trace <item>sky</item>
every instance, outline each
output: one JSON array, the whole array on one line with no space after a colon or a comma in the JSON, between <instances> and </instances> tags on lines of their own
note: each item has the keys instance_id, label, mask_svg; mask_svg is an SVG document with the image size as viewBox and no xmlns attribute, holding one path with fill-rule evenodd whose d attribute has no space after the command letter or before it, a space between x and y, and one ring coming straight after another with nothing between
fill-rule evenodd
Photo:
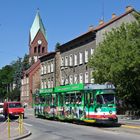
<instances>
[{"instance_id":1,"label":"sky","mask_svg":"<svg viewBox=\"0 0 140 140\"><path fill-rule=\"evenodd\" d=\"M38 7L45 29L46 29L46 33L48 44L48 51L54 51L56 43L58 42L62 44L67 42L88 31L89 26L93 25L94 27L98 26L99 20L104 17L104 21L106 22L110 20L113 12L117 15L124 14L126 6L131 5L135 10L140 11L140 0L0 0L0 69L5 66L10 64L14 61L16 61L19 57L23 59L24 55L29 53L29 48L28 44L29 40L29 31L34 20Z\"/></svg>"}]
</instances>

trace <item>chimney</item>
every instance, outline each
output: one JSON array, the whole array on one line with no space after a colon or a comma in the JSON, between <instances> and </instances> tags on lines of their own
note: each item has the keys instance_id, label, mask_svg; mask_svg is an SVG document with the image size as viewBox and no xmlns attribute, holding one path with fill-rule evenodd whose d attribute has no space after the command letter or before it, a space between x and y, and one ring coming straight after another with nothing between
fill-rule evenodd
<instances>
[{"instance_id":1,"label":"chimney","mask_svg":"<svg viewBox=\"0 0 140 140\"><path fill-rule=\"evenodd\" d=\"M115 13L112 14L112 19L116 18L117 17Z\"/></svg>"},{"instance_id":2,"label":"chimney","mask_svg":"<svg viewBox=\"0 0 140 140\"><path fill-rule=\"evenodd\" d=\"M94 29L93 25L90 25L88 29L88 31L90 31L94 30Z\"/></svg>"},{"instance_id":3,"label":"chimney","mask_svg":"<svg viewBox=\"0 0 140 140\"><path fill-rule=\"evenodd\" d=\"M99 21L99 25L101 25L105 22L102 20L101 20Z\"/></svg>"},{"instance_id":4,"label":"chimney","mask_svg":"<svg viewBox=\"0 0 140 140\"><path fill-rule=\"evenodd\" d=\"M126 12L127 12L133 9L133 7L131 6L127 6L126 8Z\"/></svg>"}]
</instances>

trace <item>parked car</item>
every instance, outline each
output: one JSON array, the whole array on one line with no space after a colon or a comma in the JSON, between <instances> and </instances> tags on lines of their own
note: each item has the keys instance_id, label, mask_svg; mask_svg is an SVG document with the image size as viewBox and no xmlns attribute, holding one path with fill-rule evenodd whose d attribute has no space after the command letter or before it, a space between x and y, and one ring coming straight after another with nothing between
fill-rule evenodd
<instances>
[{"instance_id":1,"label":"parked car","mask_svg":"<svg viewBox=\"0 0 140 140\"><path fill-rule=\"evenodd\" d=\"M4 103L0 103L0 114L3 114L3 107Z\"/></svg>"},{"instance_id":2,"label":"parked car","mask_svg":"<svg viewBox=\"0 0 140 140\"><path fill-rule=\"evenodd\" d=\"M3 110L3 114L5 117L6 119L9 114L9 117L16 116L18 116L22 114L24 119L24 109L21 103L19 102L4 102Z\"/></svg>"}]
</instances>

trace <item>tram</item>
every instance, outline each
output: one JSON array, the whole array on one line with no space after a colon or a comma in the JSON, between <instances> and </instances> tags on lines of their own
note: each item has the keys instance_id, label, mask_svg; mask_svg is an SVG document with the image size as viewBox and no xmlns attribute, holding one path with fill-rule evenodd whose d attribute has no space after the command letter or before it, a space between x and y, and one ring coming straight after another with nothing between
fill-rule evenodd
<instances>
[{"instance_id":1,"label":"tram","mask_svg":"<svg viewBox=\"0 0 140 140\"><path fill-rule=\"evenodd\" d=\"M85 84L81 83L79 84L74 84L62 86L60 86L50 89L40 89L39 93L34 96L34 107L35 115L38 116L42 116L46 118L50 118L67 121L83 121L89 123L115 123L119 120L117 120L116 111L116 106L115 89L114 85L110 84L101 84L103 85L97 84Z\"/></svg>"}]
</instances>

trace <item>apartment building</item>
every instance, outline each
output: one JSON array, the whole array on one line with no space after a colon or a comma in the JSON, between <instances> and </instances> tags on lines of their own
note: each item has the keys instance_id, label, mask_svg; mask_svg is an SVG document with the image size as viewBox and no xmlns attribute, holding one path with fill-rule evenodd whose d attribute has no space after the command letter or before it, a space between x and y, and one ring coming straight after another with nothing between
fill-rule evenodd
<instances>
[{"instance_id":1,"label":"apartment building","mask_svg":"<svg viewBox=\"0 0 140 140\"><path fill-rule=\"evenodd\" d=\"M96 35L92 27L90 30L84 34L62 45L58 48L60 52L61 60L61 85L71 84L78 83L93 83L94 81L94 79L92 77L92 69L89 68L87 62L88 64L89 59L94 52L94 50L96 46L96 41L95 39Z\"/></svg>"}]
</instances>

